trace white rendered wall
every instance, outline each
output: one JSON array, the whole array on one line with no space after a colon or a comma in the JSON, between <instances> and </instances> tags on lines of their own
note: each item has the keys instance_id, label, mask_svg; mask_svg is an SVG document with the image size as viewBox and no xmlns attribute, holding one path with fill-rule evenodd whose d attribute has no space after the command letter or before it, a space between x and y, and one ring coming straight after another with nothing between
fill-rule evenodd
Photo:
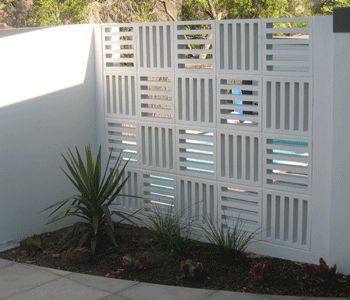
<instances>
[{"instance_id":1,"label":"white rendered wall","mask_svg":"<svg viewBox=\"0 0 350 300\"><path fill-rule=\"evenodd\" d=\"M331 176L332 188L330 212L330 219L331 223L330 234L330 254L332 263L337 263L338 268L342 271L350 272L350 130L349 114L350 108L350 33L334 33L334 59L333 72L334 76L333 83L333 125L332 132L333 136L332 143L333 147L332 156L332 168Z\"/></svg>"},{"instance_id":2,"label":"white rendered wall","mask_svg":"<svg viewBox=\"0 0 350 300\"><path fill-rule=\"evenodd\" d=\"M59 153L66 152L67 147L82 146L89 144L96 146L95 68L93 26L83 26L68 26L28 30L0 30L0 247L5 248L18 241L25 236L46 231L54 227L45 226L46 215L39 212L54 202L72 194L73 187L59 169L64 163Z\"/></svg>"}]
</instances>

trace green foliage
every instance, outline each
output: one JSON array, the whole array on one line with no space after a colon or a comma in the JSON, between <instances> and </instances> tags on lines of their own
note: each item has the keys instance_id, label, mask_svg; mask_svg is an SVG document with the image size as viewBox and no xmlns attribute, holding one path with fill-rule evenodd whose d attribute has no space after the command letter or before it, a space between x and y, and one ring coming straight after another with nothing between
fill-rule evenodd
<instances>
[{"instance_id":1,"label":"green foliage","mask_svg":"<svg viewBox=\"0 0 350 300\"><path fill-rule=\"evenodd\" d=\"M117 242L115 236L115 224L112 219L112 215L116 214L123 220L131 221L130 217L134 216L116 210L112 211L110 209L114 202L120 195L122 189L128 179L124 174L127 163L119 156L111 170L109 165L111 160L112 150L110 153L106 167L102 173L101 158L101 146L95 161L94 161L91 148L89 146L85 148L85 163L77 148L74 154L69 148L67 156L62 155L67 167L67 171L62 169L64 173L76 188L78 192L77 194L57 202L44 210L53 210L50 214L48 223L52 223L71 216L77 217L83 221L72 227L70 242L78 242L79 247L89 244L91 248L92 254L95 254L96 248L99 241L105 236L117 247Z\"/></svg>"},{"instance_id":2,"label":"green foliage","mask_svg":"<svg viewBox=\"0 0 350 300\"><path fill-rule=\"evenodd\" d=\"M244 229L244 222L238 217L233 223L233 228L229 227L225 221L224 224L220 224L219 220L213 221L208 218L205 219L205 223L202 227L204 234L205 238L211 243L217 246L219 250L222 254L230 254L234 255L243 253L251 242L252 242L257 232L249 232ZM226 220L226 218L223 219Z\"/></svg>"},{"instance_id":3,"label":"green foliage","mask_svg":"<svg viewBox=\"0 0 350 300\"><path fill-rule=\"evenodd\" d=\"M266 18L279 17L285 17L296 14L289 10L293 8L295 3L302 1L274 0L213 0L214 7L217 12L222 12L222 19ZM182 13L183 19L208 19L208 11L209 9L207 0L183 0Z\"/></svg>"},{"instance_id":4,"label":"green foliage","mask_svg":"<svg viewBox=\"0 0 350 300\"><path fill-rule=\"evenodd\" d=\"M88 0L34 0L32 9L33 13L32 19L28 23L29 25L34 26L47 26L68 24L75 23L83 23L87 21L88 9Z\"/></svg>"},{"instance_id":5,"label":"green foliage","mask_svg":"<svg viewBox=\"0 0 350 300\"><path fill-rule=\"evenodd\" d=\"M177 254L181 254L184 253L187 245L191 228L191 223L183 224L181 221L181 217L174 211L172 206L164 210L159 209L161 208L156 207L154 212L147 215L147 226L155 235L162 248L169 251L173 251Z\"/></svg>"},{"instance_id":6,"label":"green foliage","mask_svg":"<svg viewBox=\"0 0 350 300\"><path fill-rule=\"evenodd\" d=\"M323 15L332 14L334 10L334 8L349 7L350 7L350 0L321 0L314 6L313 10L314 14L319 14Z\"/></svg>"}]
</instances>

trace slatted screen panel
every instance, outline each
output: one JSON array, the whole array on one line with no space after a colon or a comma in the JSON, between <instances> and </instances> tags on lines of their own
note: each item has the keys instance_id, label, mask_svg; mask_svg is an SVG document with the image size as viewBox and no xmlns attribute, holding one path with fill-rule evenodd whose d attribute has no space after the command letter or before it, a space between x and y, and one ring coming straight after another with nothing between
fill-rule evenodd
<instances>
[{"instance_id":1,"label":"slatted screen panel","mask_svg":"<svg viewBox=\"0 0 350 300\"><path fill-rule=\"evenodd\" d=\"M227 128L231 128L256 131L260 130L261 124L261 105L262 107L261 82L260 77L256 76L224 75L226 76L220 75L217 79L217 119L218 127Z\"/></svg>"},{"instance_id":2,"label":"slatted screen panel","mask_svg":"<svg viewBox=\"0 0 350 300\"><path fill-rule=\"evenodd\" d=\"M276 74L289 76L293 74L304 76L310 76L312 71L311 46L311 20L306 18L298 18L294 19L273 19L263 20L263 68L264 74Z\"/></svg>"},{"instance_id":3,"label":"slatted screen panel","mask_svg":"<svg viewBox=\"0 0 350 300\"><path fill-rule=\"evenodd\" d=\"M176 67L178 71L201 72L215 72L215 22L211 21L184 21L184 22L175 22L175 43Z\"/></svg>"},{"instance_id":4,"label":"slatted screen panel","mask_svg":"<svg viewBox=\"0 0 350 300\"><path fill-rule=\"evenodd\" d=\"M134 210L142 207L147 212L158 210L167 211L171 210L195 221L196 237L204 236L200 229L204 219L208 217L226 227L233 227L237 218L243 219L245 230L259 232L258 237L281 254L287 246L292 251L311 250L312 170L313 108L319 100L313 99L312 40L312 20L305 18L291 19L214 20L127 24L110 24L102 26L104 98L106 149L112 149L114 162L120 153L124 161L130 160L127 174L131 177L124 189L125 193L143 196L141 202L128 197L121 197L121 208Z\"/></svg>"},{"instance_id":5,"label":"slatted screen panel","mask_svg":"<svg viewBox=\"0 0 350 300\"><path fill-rule=\"evenodd\" d=\"M139 116L141 120L150 121L158 121L170 123L174 123L175 112L174 89L174 77L172 73L146 73L142 72L139 77Z\"/></svg>"},{"instance_id":6,"label":"slatted screen panel","mask_svg":"<svg viewBox=\"0 0 350 300\"><path fill-rule=\"evenodd\" d=\"M140 174L138 169L131 168L127 167L123 177L124 180L127 176L128 179L121 191L122 196L118 197L116 203L118 206L123 208L127 210L129 209L138 210L144 208L144 201L138 197L141 193L140 186Z\"/></svg>"},{"instance_id":7,"label":"slatted screen panel","mask_svg":"<svg viewBox=\"0 0 350 300\"><path fill-rule=\"evenodd\" d=\"M264 136L264 184L266 187L302 193L310 193L311 176L310 165L312 160L311 157L311 140L294 137L283 136L274 135L276 136Z\"/></svg>"},{"instance_id":8,"label":"slatted screen panel","mask_svg":"<svg viewBox=\"0 0 350 300\"><path fill-rule=\"evenodd\" d=\"M214 77L209 76L181 75L176 77L176 117L178 123L189 124L200 126L202 125L213 124L216 122L215 109L216 105L215 100L215 90L216 86Z\"/></svg>"},{"instance_id":9,"label":"slatted screen panel","mask_svg":"<svg viewBox=\"0 0 350 300\"><path fill-rule=\"evenodd\" d=\"M241 73L243 72L256 73L260 72L261 68L261 25L260 20L225 20L217 22L217 47L218 55L217 68L219 72L236 72Z\"/></svg>"},{"instance_id":10,"label":"slatted screen panel","mask_svg":"<svg viewBox=\"0 0 350 300\"><path fill-rule=\"evenodd\" d=\"M143 168L155 169L161 171L165 169L168 172L175 172L175 127L170 125L149 123L149 124L144 123L140 125L140 132L139 132L141 140L140 145L140 160Z\"/></svg>"},{"instance_id":11,"label":"slatted screen panel","mask_svg":"<svg viewBox=\"0 0 350 300\"><path fill-rule=\"evenodd\" d=\"M242 184L259 185L261 181L260 177L261 167L261 139L259 134L252 134L241 132L237 132L225 130L218 130L217 133L218 155L218 178L224 181L241 183Z\"/></svg>"},{"instance_id":12,"label":"slatted screen panel","mask_svg":"<svg viewBox=\"0 0 350 300\"><path fill-rule=\"evenodd\" d=\"M139 161L139 156L138 133L138 125L135 121L125 120L106 119L107 141L108 148L108 152L112 151L112 164L120 155L123 160L129 162L129 166L133 166L138 165Z\"/></svg>"},{"instance_id":13,"label":"slatted screen panel","mask_svg":"<svg viewBox=\"0 0 350 300\"><path fill-rule=\"evenodd\" d=\"M181 127L177 126L176 128L177 156L177 169L179 174L189 175L207 178L216 178L216 150L215 148L216 132L209 128L204 128L188 129L185 127Z\"/></svg>"},{"instance_id":14,"label":"slatted screen panel","mask_svg":"<svg viewBox=\"0 0 350 300\"><path fill-rule=\"evenodd\" d=\"M310 249L311 211L311 204L310 197L303 195L293 194L282 192L264 191L264 228L263 235L265 239L282 245L305 249Z\"/></svg>"},{"instance_id":15,"label":"slatted screen panel","mask_svg":"<svg viewBox=\"0 0 350 300\"><path fill-rule=\"evenodd\" d=\"M268 131L284 134L311 135L312 113L312 89L310 80L295 79L267 78L264 83L264 113L264 126L267 132Z\"/></svg>"},{"instance_id":16,"label":"slatted screen panel","mask_svg":"<svg viewBox=\"0 0 350 300\"><path fill-rule=\"evenodd\" d=\"M102 27L103 48L104 64L104 68L110 70L136 70L136 26L133 24L116 24L114 25L106 25Z\"/></svg>"},{"instance_id":17,"label":"slatted screen panel","mask_svg":"<svg viewBox=\"0 0 350 300\"><path fill-rule=\"evenodd\" d=\"M128 74L114 73L108 72L105 76L105 99L106 115L109 117L114 117L123 118L127 117L136 118L137 116L137 111L136 78L135 74Z\"/></svg>"},{"instance_id":18,"label":"slatted screen panel","mask_svg":"<svg viewBox=\"0 0 350 300\"><path fill-rule=\"evenodd\" d=\"M174 68L173 41L173 23L158 23L140 24L138 28L138 46L139 70L147 70L152 71L156 70L165 71L170 71Z\"/></svg>"},{"instance_id":19,"label":"slatted screen panel","mask_svg":"<svg viewBox=\"0 0 350 300\"><path fill-rule=\"evenodd\" d=\"M175 211L176 191L176 176L168 173L163 173L145 170L141 172L141 182L142 196L145 200L146 211L170 212Z\"/></svg>"},{"instance_id":20,"label":"slatted screen panel","mask_svg":"<svg viewBox=\"0 0 350 300\"><path fill-rule=\"evenodd\" d=\"M177 209L179 213L184 219L191 220L194 226L197 224L203 224L205 219L213 221L217 221L217 188L215 182L209 181L191 177L178 176L177 183L178 196L177 201Z\"/></svg>"},{"instance_id":21,"label":"slatted screen panel","mask_svg":"<svg viewBox=\"0 0 350 300\"><path fill-rule=\"evenodd\" d=\"M237 219L241 220L247 229L252 232L256 232L257 235L260 235L262 223L262 190L248 186L237 185L226 183L218 183L218 190L219 217L224 225L232 229L237 223Z\"/></svg>"}]
</instances>

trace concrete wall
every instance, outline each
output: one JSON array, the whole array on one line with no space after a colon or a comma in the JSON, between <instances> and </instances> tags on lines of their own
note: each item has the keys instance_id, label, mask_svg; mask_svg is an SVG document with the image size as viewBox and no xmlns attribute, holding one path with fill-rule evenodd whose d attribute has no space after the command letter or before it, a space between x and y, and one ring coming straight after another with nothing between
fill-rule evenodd
<instances>
[{"instance_id":1,"label":"concrete wall","mask_svg":"<svg viewBox=\"0 0 350 300\"><path fill-rule=\"evenodd\" d=\"M333 136L332 143L333 147L331 176L332 188L330 212L331 225L330 234L330 253L332 263L337 263L338 269L350 273L350 120L349 116L350 108L350 33L334 33L334 53L333 76L334 80L333 97Z\"/></svg>"},{"instance_id":2,"label":"concrete wall","mask_svg":"<svg viewBox=\"0 0 350 300\"><path fill-rule=\"evenodd\" d=\"M73 146L96 145L95 66L93 26L83 25L29 30L0 30L0 247L10 246L25 236L51 229L56 226L44 226L47 216L40 211L54 202L72 194L73 190L72 186L59 169L64 165L60 153Z\"/></svg>"}]
</instances>

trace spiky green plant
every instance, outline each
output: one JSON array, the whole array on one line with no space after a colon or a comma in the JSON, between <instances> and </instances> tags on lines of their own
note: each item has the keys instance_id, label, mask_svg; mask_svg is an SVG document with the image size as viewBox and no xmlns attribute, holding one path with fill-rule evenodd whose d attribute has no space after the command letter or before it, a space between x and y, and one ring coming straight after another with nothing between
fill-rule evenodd
<instances>
[{"instance_id":1,"label":"spiky green plant","mask_svg":"<svg viewBox=\"0 0 350 300\"><path fill-rule=\"evenodd\" d=\"M251 232L244 229L244 222L240 217L236 218L233 222L232 227L227 225L226 216L222 219L224 220L223 224L218 220L214 221L209 218L204 218L204 225L201 226L204 232L204 235L208 242L217 246L220 252L225 253L225 254L230 253L234 255L239 254L245 252L248 246L254 239L258 231Z\"/></svg>"},{"instance_id":2,"label":"spiky green plant","mask_svg":"<svg viewBox=\"0 0 350 300\"><path fill-rule=\"evenodd\" d=\"M137 212L130 214L116 210L111 211L111 207L120 194L129 177L124 175L128 161L123 161L120 154L111 168L110 164L112 155L111 151L105 168L102 172L101 153L101 148L100 146L95 162L92 151L90 146L85 147L85 162L78 149L75 147L75 153L69 149L67 155L62 155L68 170L61 169L77 190L77 194L62 200L48 207L44 211L51 210L48 223L52 223L71 216L75 216L83 221L72 227L72 233L69 240L71 242L77 242L79 247L86 245L90 245L92 253L95 254L97 245L103 236L108 237L112 244L117 247L117 243L115 233L115 223L112 219L112 215L117 215L121 221L126 220L132 222L131 218Z\"/></svg>"},{"instance_id":3,"label":"spiky green plant","mask_svg":"<svg viewBox=\"0 0 350 300\"><path fill-rule=\"evenodd\" d=\"M162 248L169 251L173 251L177 254L182 254L185 252L188 242L191 229L191 222L189 221L182 220L181 215L174 211L173 205L172 205L165 209L160 209L157 205L152 213L147 214L146 218L147 222L147 226L150 230L154 232L156 238L160 244Z\"/></svg>"}]
</instances>

